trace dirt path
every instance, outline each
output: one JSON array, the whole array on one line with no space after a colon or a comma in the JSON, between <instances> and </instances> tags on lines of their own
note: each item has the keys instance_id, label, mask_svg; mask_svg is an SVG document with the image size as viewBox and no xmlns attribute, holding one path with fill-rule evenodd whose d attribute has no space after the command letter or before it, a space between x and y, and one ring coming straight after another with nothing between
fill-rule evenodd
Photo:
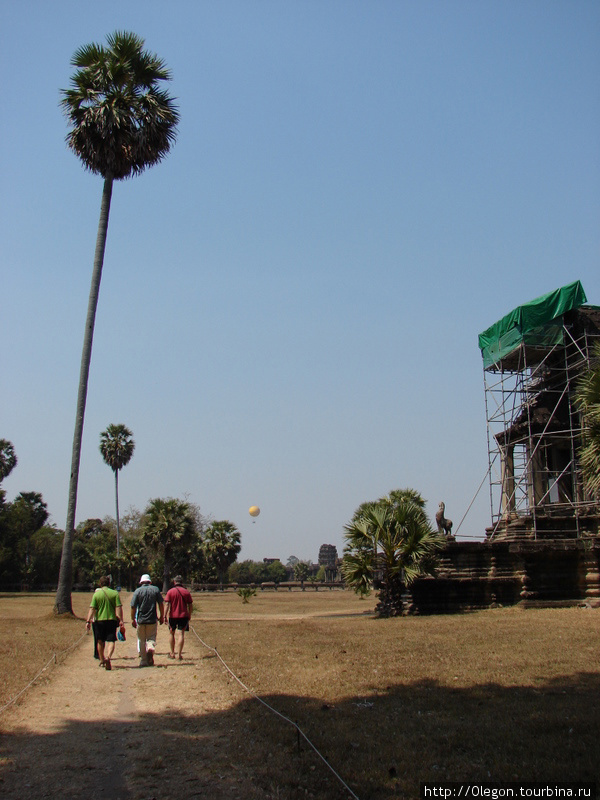
<instances>
[{"instance_id":1,"label":"dirt path","mask_svg":"<svg viewBox=\"0 0 600 800\"><path fill-rule=\"evenodd\" d=\"M6 710L0 719L1 740L0 761L0 794L4 799L37 800L41 798L135 800L181 800L185 798L264 798L270 795L251 763L257 761L245 752L248 695L228 675L212 652L203 647L191 631L187 634L183 662L168 660L166 630L159 631L155 668L139 669L135 639L128 625L129 640L118 644L110 673L100 668L92 655L92 642L88 636L52 671L47 683L32 687L16 705Z\"/></svg>"}]
</instances>

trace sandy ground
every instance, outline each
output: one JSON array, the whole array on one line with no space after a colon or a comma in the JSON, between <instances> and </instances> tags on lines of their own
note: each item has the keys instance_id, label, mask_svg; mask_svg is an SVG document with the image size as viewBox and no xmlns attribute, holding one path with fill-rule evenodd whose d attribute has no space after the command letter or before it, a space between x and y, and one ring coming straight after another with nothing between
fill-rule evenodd
<instances>
[{"instance_id":1,"label":"sandy ground","mask_svg":"<svg viewBox=\"0 0 600 800\"><path fill-rule=\"evenodd\" d=\"M126 800L168 800L176 798L264 798L277 795L272 794L263 770L265 758L255 758L261 747L260 734L252 733L247 694L228 674L218 659L190 631L186 637L183 662L169 660L166 629L159 630L155 668L139 669L135 636L128 625L128 642L117 644L111 672L101 669L93 656L92 638L86 636L62 663L52 669L47 680L32 687L0 717L0 796L5 799L72 798Z\"/></svg>"}]
</instances>

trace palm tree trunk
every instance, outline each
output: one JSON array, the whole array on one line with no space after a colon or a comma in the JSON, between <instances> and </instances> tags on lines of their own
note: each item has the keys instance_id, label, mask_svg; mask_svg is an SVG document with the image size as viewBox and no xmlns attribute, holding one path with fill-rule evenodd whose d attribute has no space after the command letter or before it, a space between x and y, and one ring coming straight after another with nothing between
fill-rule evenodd
<instances>
[{"instance_id":1,"label":"palm tree trunk","mask_svg":"<svg viewBox=\"0 0 600 800\"><path fill-rule=\"evenodd\" d=\"M120 533L119 512L118 489L118 470L115 470L115 487L116 509L116 531L117 537L116 541L117 547L117 560L120 555Z\"/></svg>"},{"instance_id":2,"label":"palm tree trunk","mask_svg":"<svg viewBox=\"0 0 600 800\"><path fill-rule=\"evenodd\" d=\"M171 558L169 554L169 556L165 555L163 573L163 585L162 590L165 594L169 589L170 580L171 564Z\"/></svg>"},{"instance_id":3,"label":"palm tree trunk","mask_svg":"<svg viewBox=\"0 0 600 800\"><path fill-rule=\"evenodd\" d=\"M118 489L118 470L115 470L115 487L116 509L116 540L117 548L116 546L117 564L117 585L120 591L121 580L120 563L120 533L119 512Z\"/></svg>"},{"instance_id":4,"label":"palm tree trunk","mask_svg":"<svg viewBox=\"0 0 600 800\"><path fill-rule=\"evenodd\" d=\"M92 278L84 336L73 443L67 515L62 551L56 599L54 609L57 614L72 612L72 602L71 598L73 566L72 551L74 532L81 447L94 328L103 265L112 191L113 178L110 174L105 177L97 236Z\"/></svg>"},{"instance_id":5,"label":"palm tree trunk","mask_svg":"<svg viewBox=\"0 0 600 800\"><path fill-rule=\"evenodd\" d=\"M162 590L164 594L169 590L170 586L170 580L171 566L172 556L171 545L165 545L164 550L163 575L163 586Z\"/></svg>"}]
</instances>

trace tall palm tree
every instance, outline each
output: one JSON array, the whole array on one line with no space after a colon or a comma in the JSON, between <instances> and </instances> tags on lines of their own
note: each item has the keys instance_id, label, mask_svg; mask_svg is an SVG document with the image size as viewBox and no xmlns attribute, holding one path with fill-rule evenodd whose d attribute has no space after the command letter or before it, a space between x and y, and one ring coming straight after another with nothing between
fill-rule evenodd
<instances>
[{"instance_id":1,"label":"tall palm tree","mask_svg":"<svg viewBox=\"0 0 600 800\"><path fill-rule=\"evenodd\" d=\"M579 450L579 458L585 489L589 496L596 499L600 496L600 344L596 344L593 350L589 368L584 374L578 383L575 394L575 402L581 414L583 431L582 440L582 445Z\"/></svg>"},{"instance_id":2,"label":"tall palm tree","mask_svg":"<svg viewBox=\"0 0 600 800\"><path fill-rule=\"evenodd\" d=\"M165 592L169 589L171 566L175 555L190 548L197 533L195 513L187 502L171 498L165 499L158 498L151 501L145 512L142 537L144 542L151 550L164 557L163 588Z\"/></svg>"},{"instance_id":3,"label":"tall palm tree","mask_svg":"<svg viewBox=\"0 0 600 800\"><path fill-rule=\"evenodd\" d=\"M119 498L118 493L118 474L121 469L128 464L132 457L135 447L132 431L122 424L111 424L100 434L100 451L105 462L114 471L115 479L116 521L117 532L116 536L117 550L117 560L120 554Z\"/></svg>"},{"instance_id":4,"label":"tall palm tree","mask_svg":"<svg viewBox=\"0 0 600 800\"><path fill-rule=\"evenodd\" d=\"M342 568L345 581L360 594L366 594L374 582L379 584L377 612L381 617L402 613L402 595L406 586L410 585L416 578L433 572L437 550L443 546L443 540L431 527L426 515L422 498L412 490L396 491L374 503L361 506L364 510L345 526L346 545Z\"/></svg>"},{"instance_id":5,"label":"tall palm tree","mask_svg":"<svg viewBox=\"0 0 600 800\"><path fill-rule=\"evenodd\" d=\"M92 44L83 46L74 54L71 63L76 69L71 79L71 88L63 91L62 107L72 127L67 136L67 144L90 171L103 177L104 182L90 293L82 353L71 466L67 515L55 607L57 613L71 612L72 555L81 447L94 326L103 264L113 182L138 174L163 159L175 141L178 112L172 98L161 87L161 81L170 80L171 74L161 59L143 49L145 41L133 33L117 32L107 37L107 46Z\"/></svg>"}]
</instances>

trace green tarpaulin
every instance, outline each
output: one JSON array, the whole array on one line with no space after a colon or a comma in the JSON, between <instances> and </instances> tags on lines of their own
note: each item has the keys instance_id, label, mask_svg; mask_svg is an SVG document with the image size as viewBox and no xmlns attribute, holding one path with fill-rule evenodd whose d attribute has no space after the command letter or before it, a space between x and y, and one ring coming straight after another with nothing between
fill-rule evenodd
<instances>
[{"instance_id":1,"label":"green tarpaulin","mask_svg":"<svg viewBox=\"0 0 600 800\"><path fill-rule=\"evenodd\" d=\"M497 364L522 344L534 347L545 347L562 342L563 330L562 315L585 304L587 299L580 281L576 281L540 297L515 309L478 336L485 368Z\"/></svg>"}]
</instances>

